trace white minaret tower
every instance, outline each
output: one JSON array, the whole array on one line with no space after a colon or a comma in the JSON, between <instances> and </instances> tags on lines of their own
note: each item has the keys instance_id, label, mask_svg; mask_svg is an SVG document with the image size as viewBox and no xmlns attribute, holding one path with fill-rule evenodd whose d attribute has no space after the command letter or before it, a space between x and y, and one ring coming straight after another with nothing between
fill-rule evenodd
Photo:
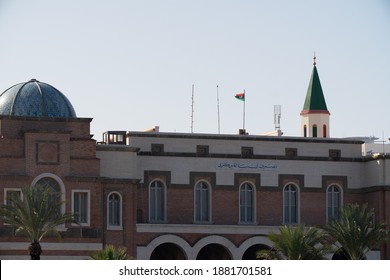
<instances>
[{"instance_id":1,"label":"white minaret tower","mask_svg":"<svg viewBox=\"0 0 390 280\"><path fill-rule=\"evenodd\" d=\"M324 138L329 137L329 133L330 129L329 124L329 119L330 113L327 108L319 77L316 66L316 57L314 53L313 69L303 109L301 112L301 136L306 137L320 137Z\"/></svg>"}]
</instances>

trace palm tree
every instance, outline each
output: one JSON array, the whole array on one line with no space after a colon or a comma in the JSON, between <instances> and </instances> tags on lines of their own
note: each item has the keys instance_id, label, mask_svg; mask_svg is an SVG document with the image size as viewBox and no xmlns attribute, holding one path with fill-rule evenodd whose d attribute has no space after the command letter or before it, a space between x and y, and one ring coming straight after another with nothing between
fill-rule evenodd
<instances>
[{"instance_id":1,"label":"palm tree","mask_svg":"<svg viewBox=\"0 0 390 280\"><path fill-rule=\"evenodd\" d=\"M33 187L27 187L22 189L22 196L14 194L7 198L8 202L0 207L0 216L4 223L12 225L16 228L15 234L26 234L30 239L31 243L28 250L32 260L39 260L42 252L40 244L41 239L50 233L60 237L58 230L58 226L68 222L74 221L74 214L61 214L61 206L64 202L61 199L61 193L54 193L51 188L36 186Z\"/></svg>"},{"instance_id":2,"label":"palm tree","mask_svg":"<svg viewBox=\"0 0 390 280\"><path fill-rule=\"evenodd\" d=\"M97 260L126 260L133 259L127 255L125 247L120 247L116 249L113 245L108 245L102 250L98 251L91 255L92 259Z\"/></svg>"},{"instance_id":3,"label":"palm tree","mask_svg":"<svg viewBox=\"0 0 390 280\"><path fill-rule=\"evenodd\" d=\"M334 220L330 223L324 226L324 230L328 233L339 250L348 259L357 260L361 260L365 258L367 252L384 242L385 242L389 234L386 223L381 222L376 224L373 219L374 217L374 209L367 210L367 203L361 206L357 204L349 204L344 206L340 213L340 220Z\"/></svg>"},{"instance_id":4,"label":"palm tree","mask_svg":"<svg viewBox=\"0 0 390 280\"><path fill-rule=\"evenodd\" d=\"M279 228L280 233L271 233L268 237L274 244L270 250L262 250L257 253L257 258L264 259L278 259L301 260L313 260L324 259L326 254L330 253L330 248L327 244L327 239L325 234L320 229L312 227L306 227L303 225L294 226L286 225Z\"/></svg>"}]
</instances>

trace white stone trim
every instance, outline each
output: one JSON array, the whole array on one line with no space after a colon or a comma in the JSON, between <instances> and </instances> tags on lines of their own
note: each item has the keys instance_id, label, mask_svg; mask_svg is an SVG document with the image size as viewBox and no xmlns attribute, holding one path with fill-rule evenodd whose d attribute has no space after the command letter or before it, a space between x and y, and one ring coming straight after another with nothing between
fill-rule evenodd
<instances>
[{"instance_id":1,"label":"white stone trim","mask_svg":"<svg viewBox=\"0 0 390 280\"><path fill-rule=\"evenodd\" d=\"M236 256L237 254L237 259L242 260L242 258L244 254L251 246L261 244L268 245L266 246L272 247L273 245L272 241L269 240L267 236L255 236L244 241L237 249Z\"/></svg>"},{"instance_id":2,"label":"white stone trim","mask_svg":"<svg viewBox=\"0 0 390 280\"><path fill-rule=\"evenodd\" d=\"M65 255L41 255L40 258L42 260L92 260L92 258L90 256L86 255L69 256ZM30 256L27 254L23 255L0 255L0 260L30 260Z\"/></svg>"},{"instance_id":3,"label":"white stone trim","mask_svg":"<svg viewBox=\"0 0 390 280\"><path fill-rule=\"evenodd\" d=\"M20 192L21 198L23 201L23 193L21 188L4 188L4 205L6 205L7 201L8 192L14 192L12 191L19 192Z\"/></svg>"},{"instance_id":4,"label":"white stone trim","mask_svg":"<svg viewBox=\"0 0 390 280\"><path fill-rule=\"evenodd\" d=\"M54 250L69 251L82 251L86 250L89 251L93 251L102 250L103 248L103 244L101 243L66 243L58 242L54 243L50 242L41 242L40 244L43 250L54 251ZM27 249L30 244L29 242L0 242L0 246L2 250L27 250Z\"/></svg>"},{"instance_id":5,"label":"white stone trim","mask_svg":"<svg viewBox=\"0 0 390 280\"><path fill-rule=\"evenodd\" d=\"M178 236L170 234L166 234L168 235L163 235L158 237L154 239L145 247L137 247L137 259L140 260L150 260L151 255L156 248L160 245L166 243L172 243L180 247L185 255L186 259L191 259L192 255L191 254L192 250L191 247L187 241L186 241L182 238Z\"/></svg>"},{"instance_id":6,"label":"white stone trim","mask_svg":"<svg viewBox=\"0 0 390 280\"><path fill-rule=\"evenodd\" d=\"M192 259L196 259L196 258L199 253L201 249L210 244L215 244L222 245L227 250L232 260L237 259L236 250L237 252L236 247L231 241L224 237L215 235L211 235L201 239L193 246L192 251Z\"/></svg>"},{"instance_id":7,"label":"white stone trim","mask_svg":"<svg viewBox=\"0 0 390 280\"><path fill-rule=\"evenodd\" d=\"M270 226L230 225L219 225L179 224L136 224L137 233L170 233L174 234L181 233L211 234L232 234L267 235L272 232L278 232L280 226Z\"/></svg>"}]
</instances>

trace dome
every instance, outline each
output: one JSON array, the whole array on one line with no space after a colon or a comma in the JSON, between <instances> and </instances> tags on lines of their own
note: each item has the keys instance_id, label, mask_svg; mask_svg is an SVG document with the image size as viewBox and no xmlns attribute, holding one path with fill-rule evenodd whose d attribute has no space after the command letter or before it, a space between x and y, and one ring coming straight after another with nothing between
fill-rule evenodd
<instances>
[{"instance_id":1,"label":"dome","mask_svg":"<svg viewBox=\"0 0 390 280\"><path fill-rule=\"evenodd\" d=\"M72 118L76 118L76 114L72 105L65 95L51 85L33 79L27 82L17 84L4 91L0 96L0 115L17 116L47 117Z\"/></svg>"}]
</instances>

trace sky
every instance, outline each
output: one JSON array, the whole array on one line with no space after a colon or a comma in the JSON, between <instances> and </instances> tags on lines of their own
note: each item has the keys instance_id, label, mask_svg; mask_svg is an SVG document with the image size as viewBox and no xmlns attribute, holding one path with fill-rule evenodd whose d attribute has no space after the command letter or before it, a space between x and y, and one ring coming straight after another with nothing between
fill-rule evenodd
<instances>
[{"instance_id":1,"label":"sky","mask_svg":"<svg viewBox=\"0 0 390 280\"><path fill-rule=\"evenodd\" d=\"M218 119L221 134L236 134L243 125L243 103L233 97L245 89L245 128L249 134L258 135L274 130L274 105L281 105L281 128L285 136L300 136L300 116L313 67L313 56L315 51L318 71L330 115L330 137L372 136L390 138L390 0L382 0L267 1L259 0L137 0L84 1L76 0L57 1L47 0L0 0L0 93L15 84L33 79L52 85L66 95L73 105L78 117L92 118L91 131L97 141L102 140L102 132L112 130L141 131L157 126L164 132L218 133ZM195 93L192 99L192 85Z\"/></svg>"}]
</instances>

